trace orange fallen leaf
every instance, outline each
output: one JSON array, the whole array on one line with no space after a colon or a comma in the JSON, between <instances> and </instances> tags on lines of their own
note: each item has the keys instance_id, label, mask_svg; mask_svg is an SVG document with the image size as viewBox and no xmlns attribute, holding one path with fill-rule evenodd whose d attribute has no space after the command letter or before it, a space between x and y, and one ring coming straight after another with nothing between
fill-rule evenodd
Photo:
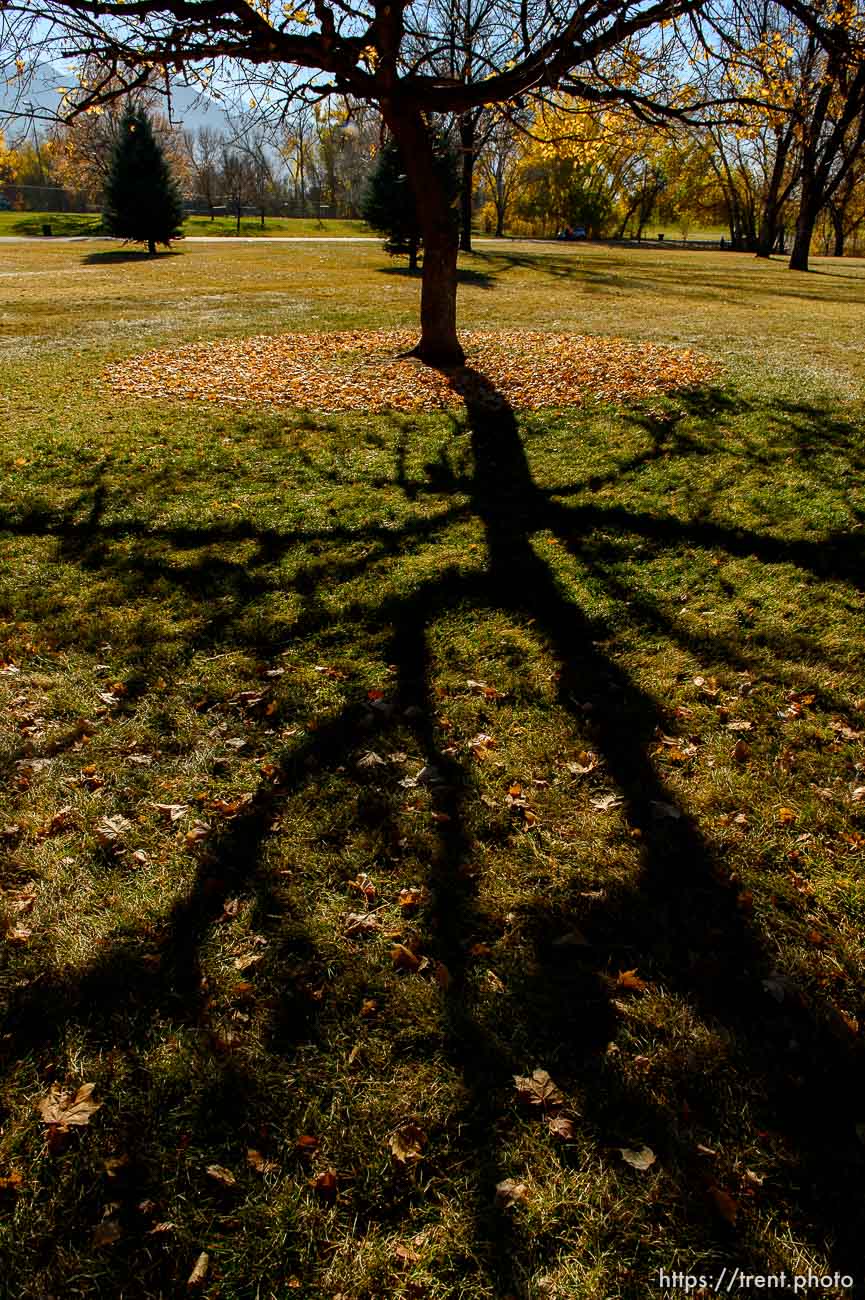
<instances>
[{"instance_id":1,"label":"orange fallen leaf","mask_svg":"<svg viewBox=\"0 0 865 1300\"><path fill-rule=\"evenodd\" d=\"M335 1201L338 1188L338 1180L336 1171L329 1169L321 1173L311 1180L310 1185L313 1191L323 1200L331 1203Z\"/></svg>"},{"instance_id":2,"label":"orange fallen leaf","mask_svg":"<svg viewBox=\"0 0 865 1300\"><path fill-rule=\"evenodd\" d=\"M403 970L412 973L417 972L420 965L420 958L406 946L401 943L396 943L391 950L391 958L394 969L399 970Z\"/></svg>"},{"instance_id":3,"label":"orange fallen leaf","mask_svg":"<svg viewBox=\"0 0 865 1300\"><path fill-rule=\"evenodd\" d=\"M618 988L634 991L643 991L648 988L647 982L637 975L636 967L633 969L619 972L616 980L616 984Z\"/></svg>"}]
</instances>

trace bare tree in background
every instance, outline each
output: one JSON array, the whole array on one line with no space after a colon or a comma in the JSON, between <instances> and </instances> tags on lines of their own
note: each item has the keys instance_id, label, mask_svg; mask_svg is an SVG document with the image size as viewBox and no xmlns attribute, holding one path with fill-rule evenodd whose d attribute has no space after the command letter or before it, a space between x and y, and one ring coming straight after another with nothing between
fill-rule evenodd
<instances>
[{"instance_id":1,"label":"bare tree in background","mask_svg":"<svg viewBox=\"0 0 865 1300\"><path fill-rule=\"evenodd\" d=\"M196 198L203 201L209 212L210 218L214 219L215 209L220 203L222 195L221 165L225 142L223 134L211 127L203 126L184 132L184 142Z\"/></svg>"},{"instance_id":2,"label":"bare tree in background","mask_svg":"<svg viewBox=\"0 0 865 1300\"><path fill-rule=\"evenodd\" d=\"M481 177L495 211L495 237L503 238L505 226L517 185L520 152L519 131L510 117L499 117L491 126L479 156L479 165Z\"/></svg>"}]
</instances>

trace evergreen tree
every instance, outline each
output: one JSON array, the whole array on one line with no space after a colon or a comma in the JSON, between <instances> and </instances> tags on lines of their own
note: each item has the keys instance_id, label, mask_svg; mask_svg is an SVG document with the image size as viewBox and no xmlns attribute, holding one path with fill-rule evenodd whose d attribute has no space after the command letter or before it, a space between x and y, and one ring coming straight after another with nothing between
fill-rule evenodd
<instances>
[{"instance_id":1,"label":"evergreen tree","mask_svg":"<svg viewBox=\"0 0 865 1300\"><path fill-rule=\"evenodd\" d=\"M386 236L385 249L394 255L408 255L410 271L418 268L418 251L421 245L421 226L411 188L398 144L390 137L379 152L360 204L361 215L370 227ZM446 141L437 138L435 145L436 165L452 206L455 230L458 222L459 177L456 157Z\"/></svg>"},{"instance_id":2,"label":"evergreen tree","mask_svg":"<svg viewBox=\"0 0 865 1300\"><path fill-rule=\"evenodd\" d=\"M109 232L128 241L146 243L150 254L155 254L157 243L167 245L182 232L183 209L180 194L169 165L145 111L129 107L122 117L113 149L105 189L104 225Z\"/></svg>"}]
</instances>

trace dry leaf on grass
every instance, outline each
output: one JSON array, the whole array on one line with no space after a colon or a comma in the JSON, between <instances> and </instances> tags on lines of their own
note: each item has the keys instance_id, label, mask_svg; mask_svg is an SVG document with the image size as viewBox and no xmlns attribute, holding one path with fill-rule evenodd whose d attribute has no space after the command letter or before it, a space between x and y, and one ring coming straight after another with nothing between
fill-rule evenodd
<instances>
[{"instance_id":1,"label":"dry leaf on grass","mask_svg":"<svg viewBox=\"0 0 865 1300\"><path fill-rule=\"evenodd\" d=\"M337 1172L331 1169L321 1173L309 1183L312 1189L322 1200L331 1203L335 1201L338 1188Z\"/></svg>"},{"instance_id":2,"label":"dry leaf on grass","mask_svg":"<svg viewBox=\"0 0 865 1300\"><path fill-rule=\"evenodd\" d=\"M553 1082L547 1071L541 1068L536 1068L530 1077L520 1076L513 1076L516 1089L520 1100L530 1105L545 1109L552 1110L563 1104L565 1098Z\"/></svg>"},{"instance_id":3,"label":"dry leaf on grass","mask_svg":"<svg viewBox=\"0 0 865 1300\"><path fill-rule=\"evenodd\" d=\"M595 809L602 812L610 811L622 805L624 801L621 797L611 794L597 797L590 800L591 806Z\"/></svg>"},{"instance_id":4,"label":"dry leaf on grass","mask_svg":"<svg viewBox=\"0 0 865 1300\"><path fill-rule=\"evenodd\" d=\"M238 971L243 972L261 963L264 959L264 953L255 953L251 954L246 954L239 956L234 960L233 965Z\"/></svg>"},{"instance_id":5,"label":"dry leaf on grass","mask_svg":"<svg viewBox=\"0 0 865 1300\"><path fill-rule=\"evenodd\" d=\"M217 1164L212 1164L206 1167L206 1174L213 1180L222 1186L228 1188L234 1188L237 1184L237 1180L232 1171L225 1167Z\"/></svg>"},{"instance_id":6,"label":"dry leaf on grass","mask_svg":"<svg viewBox=\"0 0 865 1300\"><path fill-rule=\"evenodd\" d=\"M362 894L368 903L374 901L376 894L376 887L370 878L366 873L360 872L356 878L347 882L349 888L355 889Z\"/></svg>"},{"instance_id":7,"label":"dry leaf on grass","mask_svg":"<svg viewBox=\"0 0 865 1300\"><path fill-rule=\"evenodd\" d=\"M509 1178L498 1183L496 1187L495 1200L496 1206L501 1209L508 1209L517 1204L528 1199L528 1188L526 1184L515 1179Z\"/></svg>"},{"instance_id":8,"label":"dry leaf on grass","mask_svg":"<svg viewBox=\"0 0 865 1300\"><path fill-rule=\"evenodd\" d=\"M191 829L185 835L185 842L188 846L192 846L204 839L210 834L212 828L209 823L199 820L195 820Z\"/></svg>"},{"instance_id":9,"label":"dry leaf on grass","mask_svg":"<svg viewBox=\"0 0 865 1300\"><path fill-rule=\"evenodd\" d=\"M427 1141L426 1133L414 1122L405 1123L391 1136L390 1143L391 1154L397 1162L404 1165L419 1160Z\"/></svg>"},{"instance_id":10,"label":"dry leaf on grass","mask_svg":"<svg viewBox=\"0 0 865 1300\"><path fill-rule=\"evenodd\" d=\"M563 1141L570 1141L576 1139L576 1129L573 1120L563 1116L551 1116L548 1121L548 1129L553 1136Z\"/></svg>"},{"instance_id":11,"label":"dry leaf on grass","mask_svg":"<svg viewBox=\"0 0 865 1300\"><path fill-rule=\"evenodd\" d=\"M103 1162L103 1168L106 1175L109 1180L113 1180L118 1178L122 1174L123 1170L128 1168L130 1163L130 1158L128 1154L123 1153L118 1156L107 1157Z\"/></svg>"},{"instance_id":12,"label":"dry leaf on grass","mask_svg":"<svg viewBox=\"0 0 865 1300\"><path fill-rule=\"evenodd\" d=\"M207 1252L201 1252L197 1258L187 1281L187 1287L197 1287L203 1284L209 1269L209 1256Z\"/></svg>"},{"instance_id":13,"label":"dry leaf on grass","mask_svg":"<svg viewBox=\"0 0 865 1300\"><path fill-rule=\"evenodd\" d=\"M132 822L120 815L102 818L96 825L95 830L96 836L102 844L108 846L113 845L120 841L125 833L132 829Z\"/></svg>"},{"instance_id":14,"label":"dry leaf on grass","mask_svg":"<svg viewBox=\"0 0 865 1300\"><path fill-rule=\"evenodd\" d=\"M401 1244L396 1244L393 1249L393 1256L402 1264L407 1264L416 1263L421 1257L418 1252L411 1247Z\"/></svg>"},{"instance_id":15,"label":"dry leaf on grass","mask_svg":"<svg viewBox=\"0 0 865 1300\"><path fill-rule=\"evenodd\" d=\"M347 936L361 936L377 932L382 928L377 913L347 913L344 918L344 928Z\"/></svg>"},{"instance_id":16,"label":"dry leaf on grass","mask_svg":"<svg viewBox=\"0 0 865 1300\"><path fill-rule=\"evenodd\" d=\"M587 400L621 401L642 398L700 384L717 374L717 367L705 356L640 340L531 331L465 331L462 335L468 365L445 374L405 355L417 340L410 332L371 330L253 337L197 343L127 358L105 369L103 379L116 391L140 396L182 398L209 402L275 404L320 411L433 410L461 405L465 398L493 407L511 406L528 409L581 405ZM482 682L469 685L486 689Z\"/></svg>"},{"instance_id":17,"label":"dry leaf on grass","mask_svg":"<svg viewBox=\"0 0 865 1300\"><path fill-rule=\"evenodd\" d=\"M619 972L617 976L616 983L617 988L633 991L643 991L647 989L648 985L646 981L639 977L635 968L633 969Z\"/></svg>"},{"instance_id":18,"label":"dry leaf on grass","mask_svg":"<svg viewBox=\"0 0 865 1300\"><path fill-rule=\"evenodd\" d=\"M641 1171L645 1171L655 1163L657 1158L654 1152L649 1147L645 1146L638 1150L627 1148L619 1148L622 1158L632 1167Z\"/></svg>"},{"instance_id":19,"label":"dry leaf on grass","mask_svg":"<svg viewBox=\"0 0 865 1300\"><path fill-rule=\"evenodd\" d=\"M162 815L164 819L172 823L182 819L189 811L189 805L185 804L175 804L153 803L153 807Z\"/></svg>"},{"instance_id":20,"label":"dry leaf on grass","mask_svg":"<svg viewBox=\"0 0 865 1300\"><path fill-rule=\"evenodd\" d=\"M406 946L400 943L396 943L391 950L391 958L394 969L413 973L417 972L420 966L420 958Z\"/></svg>"},{"instance_id":21,"label":"dry leaf on grass","mask_svg":"<svg viewBox=\"0 0 865 1300\"><path fill-rule=\"evenodd\" d=\"M246 1154L247 1163L256 1173L265 1174L276 1172L278 1168L277 1162L267 1159L258 1149L248 1148Z\"/></svg>"},{"instance_id":22,"label":"dry leaf on grass","mask_svg":"<svg viewBox=\"0 0 865 1300\"><path fill-rule=\"evenodd\" d=\"M89 1124L91 1117L101 1106L102 1102L92 1102L91 1097L96 1085L90 1082L83 1085L73 1094L55 1085L51 1089L50 1093L39 1101L38 1108L43 1123L64 1131L74 1126L84 1126Z\"/></svg>"},{"instance_id":23,"label":"dry leaf on grass","mask_svg":"<svg viewBox=\"0 0 865 1300\"><path fill-rule=\"evenodd\" d=\"M3 937L7 942L21 944L26 944L29 940L32 934L32 930L30 928L17 925L6 925L3 929Z\"/></svg>"},{"instance_id":24,"label":"dry leaf on grass","mask_svg":"<svg viewBox=\"0 0 865 1300\"><path fill-rule=\"evenodd\" d=\"M37 832L38 837L47 837L58 833L68 828L74 819L74 812L72 806L66 806L51 816L48 822L43 825Z\"/></svg>"}]
</instances>

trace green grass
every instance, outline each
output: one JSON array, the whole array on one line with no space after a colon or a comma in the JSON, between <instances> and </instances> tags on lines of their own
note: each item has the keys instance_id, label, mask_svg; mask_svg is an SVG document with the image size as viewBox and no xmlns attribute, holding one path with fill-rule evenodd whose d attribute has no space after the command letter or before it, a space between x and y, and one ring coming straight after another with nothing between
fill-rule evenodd
<instances>
[{"instance_id":1,"label":"green grass","mask_svg":"<svg viewBox=\"0 0 865 1300\"><path fill-rule=\"evenodd\" d=\"M819 263L809 277L736 256L507 245L465 260L463 323L618 334L710 350L722 369L715 389L644 404L532 413L349 417L116 398L98 382L104 364L158 345L273 331L402 326L415 319L419 286L372 246L189 246L154 261L105 246L9 245L0 282L0 409L3 413L0 596L3 895L0 1295L175 1297L203 1250L211 1261L202 1293L212 1297L645 1298L660 1294L658 1269L800 1273L861 1268L863 946L865 819L862 557L865 263ZM88 1083L102 1106L87 1126L47 1140L36 1107L52 1086ZM556 1081L574 1137L560 1142L512 1084L540 1066ZM399 1165L390 1141L412 1123L426 1135L420 1160ZM526 1185L526 1199L502 1209L494 1188L508 1177ZM646 1144L658 1159L640 1173L619 1154ZM377 929L351 932L372 886ZM425 963L416 971L394 967L396 942ZM112 844L99 824L118 815L129 823ZM399 891L423 891L406 915Z\"/></svg>"},{"instance_id":2,"label":"green grass","mask_svg":"<svg viewBox=\"0 0 865 1300\"><path fill-rule=\"evenodd\" d=\"M370 235L369 230L363 222L357 220L266 217L263 227L259 218L243 217L240 224L240 236L245 237L273 236L316 237L337 237ZM41 236L45 224L51 225L52 236L99 235L101 228L101 219L98 214L14 212L0 211L0 235ZM238 232L235 217L217 216L211 221L208 217L190 216L184 222L183 233L190 236L233 236Z\"/></svg>"}]
</instances>

